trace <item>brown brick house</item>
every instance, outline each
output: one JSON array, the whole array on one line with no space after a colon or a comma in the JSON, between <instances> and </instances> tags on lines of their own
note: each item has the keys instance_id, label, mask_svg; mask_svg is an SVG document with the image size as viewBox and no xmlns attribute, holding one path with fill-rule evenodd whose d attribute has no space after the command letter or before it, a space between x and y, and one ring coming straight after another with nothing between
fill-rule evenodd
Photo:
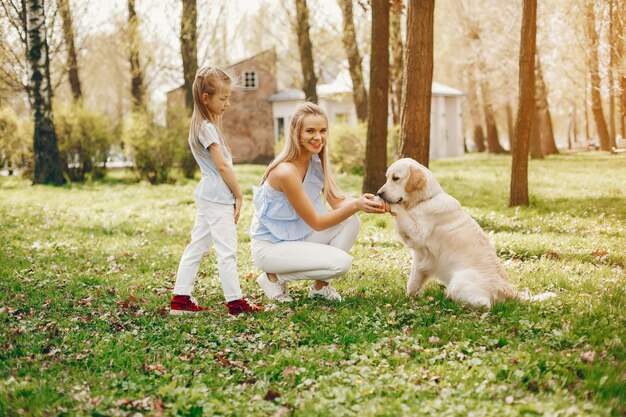
<instances>
[{"instance_id":1,"label":"brown brick house","mask_svg":"<svg viewBox=\"0 0 626 417\"><path fill-rule=\"evenodd\" d=\"M276 53L274 48L233 64L226 68L237 77L238 87L233 90L230 107L223 118L223 127L224 135L233 153L234 163L268 163L274 156L273 146L275 137L272 110L272 105L267 99L277 92L276 69ZM172 117L184 117L185 110L184 99L184 87L182 86L167 92L167 116L168 120Z\"/></svg>"}]
</instances>

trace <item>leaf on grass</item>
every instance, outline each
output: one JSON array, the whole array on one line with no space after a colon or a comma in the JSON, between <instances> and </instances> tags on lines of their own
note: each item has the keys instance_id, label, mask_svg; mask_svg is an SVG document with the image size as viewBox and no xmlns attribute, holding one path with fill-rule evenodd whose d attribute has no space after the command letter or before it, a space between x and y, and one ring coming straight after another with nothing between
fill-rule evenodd
<instances>
[{"instance_id":1,"label":"leaf on grass","mask_svg":"<svg viewBox=\"0 0 626 417\"><path fill-rule=\"evenodd\" d=\"M298 373L298 369L296 366L290 365L286 367L285 368L282 373L283 378L286 379Z\"/></svg>"},{"instance_id":2,"label":"leaf on grass","mask_svg":"<svg viewBox=\"0 0 626 417\"><path fill-rule=\"evenodd\" d=\"M435 336L430 336L428 340L429 343L435 345L435 344L439 344L441 341L441 339Z\"/></svg>"},{"instance_id":3,"label":"leaf on grass","mask_svg":"<svg viewBox=\"0 0 626 417\"><path fill-rule=\"evenodd\" d=\"M284 406L280 406L272 416L273 417L284 417L291 414L292 413L292 409L289 408Z\"/></svg>"},{"instance_id":4,"label":"leaf on grass","mask_svg":"<svg viewBox=\"0 0 626 417\"><path fill-rule=\"evenodd\" d=\"M222 366L228 367L232 367L237 368L242 370L246 370L246 368L242 361L232 361L226 357L223 353L217 353L216 352L215 357Z\"/></svg>"},{"instance_id":5,"label":"leaf on grass","mask_svg":"<svg viewBox=\"0 0 626 417\"><path fill-rule=\"evenodd\" d=\"M589 351L581 353L580 357L583 362L588 363L590 364L594 362L596 354L596 352L594 351Z\"/></svg>"},{"instance_id":6,"label":"leaf on grass","mask_svg":"<svg viewBox=\"0 0 626 417\"><path fill-rule=\"evenodd\" d=\"M125 256L131 260L135 261L137 257L135 253L129 252L124 252L124 256Z\"/></svg>"},{"instance_id":7,"label":"leaf on grass","mask_svg":"<svg viewBox=\"0 0 626 417\"><path fill-rule=\"evenodd\" d=\"M123 309L137 309L138 307L138 303L137 299L133 296L129 295L127 299L124 301L119 303L120 307Z\"/></svg>"},{"instance_id":8,"label":"leaf on grass","mask_svg":"<svg viewBox=\"0 0 626 417\"><path fill-rule=\"evenodd\" d=\"M281 396L280 395L278 392L272 390L268 390L263 399L267 401L272 401L277 398Z\"/></svg>"},{"instance_id":9,"label":"leaf on grass","mask_svg":"<svg viewBox=\"0 0 626 417\"><path fill-rule=\"evenodd\" d=\"M79 305L88 306L92 305L94 298L90 296L88 297L87 297L78 301Z\"/></svg>"},{"instance_id":10,"label":"leaf on grass","mask_svg":"<svg viewBox=\"0 0 626 417\"><path fill-rule=\"evenodd\" d=\"M7 312L10 316L18 310L9 306L4 306L0 308L0 314Z\"/></svg>"},{"instance_id":11,"label":"leaf on grass","mask_svg":"<svg viewBox=\"0 0 626 417\"><path fill-rule=\"evenodd\" d=\"M595 251L590 254L593 256L594 256L595 261L599 262L603 262L608 258L609 254L607 251Z\"/></svg>"},{"instance_id":12,"label":"leaf on grass","mask_svg":"<svg viewBox=\"0 0 626 417\"><path fill-rule=\"evenodd\" d=\"M158 363L153 365L151 364L144 364L144 370L148 372L154 372L158 374L162 375L168 372L166 368L161 364Z\"/></svg>"}]
</instances>

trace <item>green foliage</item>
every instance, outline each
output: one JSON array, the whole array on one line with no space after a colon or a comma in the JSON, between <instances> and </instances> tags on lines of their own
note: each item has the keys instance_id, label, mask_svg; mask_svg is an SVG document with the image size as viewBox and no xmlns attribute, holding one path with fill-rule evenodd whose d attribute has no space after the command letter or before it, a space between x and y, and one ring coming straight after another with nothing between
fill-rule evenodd
<instances>
[{"instance_id":1,"label":"green foliage","mask_svg":"<svg viewBox=\"0 0 626 417\"><path fill-rule=\"evenodd\" d=\"M174 141L174 146L176 150L176 159L182 170L184 178L192 179L198 170L198 165L191 151L188 141L190 122L191 120L188 116L183 118L169 118L167 123L166 132Z\"/></svg>"},{"instance_id":2,"label":"green foliage","mask_svg":"<svg viewBox=\"0 0 626 417\"><path fill-rule=\"evenodd\" d=\"M362 175L364 168L366 149L367 123L360 122L355 125L343 124L335 124L330 127L329 156L331 162L334 168L339 172ZM397 159L398 155L399 126L389 126L387 140L387 159L389 163Z\"/></svg>"},{"instance_id":3,"label":"green foliage","mask_svg":"<svg viewBox=\"0 0 626 417\"><path fill-rule=\"evenodd\" d=\"M32 123L28 120L20 119L12 108L8 107L4 107L0 109L0 167L6 167L11 175L17 169L32 171L33 147L33 133Z\"/></svg>"},{"instance_id":4,"label":"green foliage","mask_svg":"<svg viewBox=\"0 0 626 417\"><path fill-rule=\"evenodd\" d=\"M338 171L353 174L362 174L365 160L366 139L367 123L360 123L353 125L343 124L333 124L330 128L330 138L328 143L329 157L334 169Z\"/></svg>"},{"instance_id":5,"label":"green foliage","mask_svg":"<svg viewBox=\"0 0 626 417\"><path fill-rule=\"evenodd\" d=\"M135 160L135 166L141 178L148 180L152 184L160 184L167 183L171 178L171 170L182 147L181 143L186 144L186 136L180 137L180 127L168 128L155 124L152 119L152 115L147 113L135 112L129 120L125 122L122 135L123 140L130 152L131 157Z\"/></svg>"},{"instance_id":6,"label":"green foliage","mask_svg":"<svg viewBox=\"0 0 626 417\"><path fill-rule=\"evenodd\" d=\"M84 181L89 176L97 179L105 176L107 159L109 150L114 141L113 129L110 120L104 115L84 107L82 104L74 104L59 108L55 113L54 121L57 134L60 157L63 162L63 169L71 181L76 182Z\"/></svg>"},{"instance_id":7,"label":"green foliage","mask_svg":"<svg viewBox=\"0 0 626 417\"><path fill-rule=\"evenodd\" d=\"M406 299L404 289L412 258L396 237L391 216L359 214L363 225L351 254L354 260L351 271L333 283L347 299L339 304L307 298L308 281L289 284L295 301L263 315L232 318L227 315L213 249L201 266L193 295L212 310L200 316L170 317L167 309L180 257L188 242L196 211L193 201L194 180L154 187L128 181L112 181L118 170L105 180L57 188L34 186L20 178L0 177L0 235L4 240L0 260L0 415L50 415L363 416L488 417L492 416L615 417L626 414L626 345L626 252L626 155L590 154L553 156L529 164L530 208L507 208L510 156L483 155L435 161L430 165L445 189L458 200L492 237L513 285L535 292L557 291L558 297L543 303L505 302L489 310L470 310L446 299L444 288L432 281L420 298ZM251 260L248 232L253 210L250 189L259 182L264 166L236 165L235 169L244 194L237 255L242 289L250 299L265 302L254 279L260 273ZM339 185L348 192L360 190L361 176L339 174Z\"/></svg>"}]
</instances>

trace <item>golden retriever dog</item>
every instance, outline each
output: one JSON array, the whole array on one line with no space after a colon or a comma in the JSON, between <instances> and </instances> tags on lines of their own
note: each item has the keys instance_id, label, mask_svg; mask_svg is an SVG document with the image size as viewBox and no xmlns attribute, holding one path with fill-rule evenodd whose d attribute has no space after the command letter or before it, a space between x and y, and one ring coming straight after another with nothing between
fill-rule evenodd
<instances>
[{"instance_id":1,"label":"golden retriever dog","mask_svg":"<svg viewBox=\"0 0 626 417\"><path fill-rule=\"evenodd\" d=\"M379 197L390 204L391 211L395 216L396 229L403 242L411 251L413 259L412 270L406 286L407 296L417 295L431 276L446 285L446 295L453 300L474 307L490 307L495 303L511 298L538 301L554 297L555 293L546 293L534 296L515 291L508 282L506 272L495 251L495 247L476 221L465 212L458 201L444 191L430 170L412 159L404 158L393 163L387 170L385 183L378 192Z\"/></svg>"}]
</instances>

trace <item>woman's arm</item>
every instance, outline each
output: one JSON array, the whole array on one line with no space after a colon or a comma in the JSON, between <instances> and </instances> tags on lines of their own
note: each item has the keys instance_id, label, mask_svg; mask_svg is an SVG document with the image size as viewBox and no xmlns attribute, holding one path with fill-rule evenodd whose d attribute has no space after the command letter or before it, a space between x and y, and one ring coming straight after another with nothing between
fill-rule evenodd
<instances>
[{"instance_id":1,"label":"woman's arm","mask_svg":"<svg viewBox=\"0 0 626 417\"><path fill-rule=\"evenodd\" d=\"M236 179L235 173L231 165L224 156L220 146L218 143L212 143L209 147L209 152L216 167L222 178L234 195L235 201L235 223L238 222L242 200L242 193L240 188Z\"/></svg>"},{"instance_id":2,"label":"woman's arm","mask_svg":"<svg viewBox=\"0 0 626 417\"><path fill-rule=\"evenodd\" d=\"M357 199L345 199L331 211L321 214L318 213L313 204L304 190L300 176L295 168L288 164L283 163L276 167L270 174L268 178L272 187L273 188L283 192L298 215L312 228L317 231L323 230L336 225L343 221L360 210L371 213L383 213L385 209L376 202L369 200L374 195L366 194Z\"/></svg>"}]
</instances>

